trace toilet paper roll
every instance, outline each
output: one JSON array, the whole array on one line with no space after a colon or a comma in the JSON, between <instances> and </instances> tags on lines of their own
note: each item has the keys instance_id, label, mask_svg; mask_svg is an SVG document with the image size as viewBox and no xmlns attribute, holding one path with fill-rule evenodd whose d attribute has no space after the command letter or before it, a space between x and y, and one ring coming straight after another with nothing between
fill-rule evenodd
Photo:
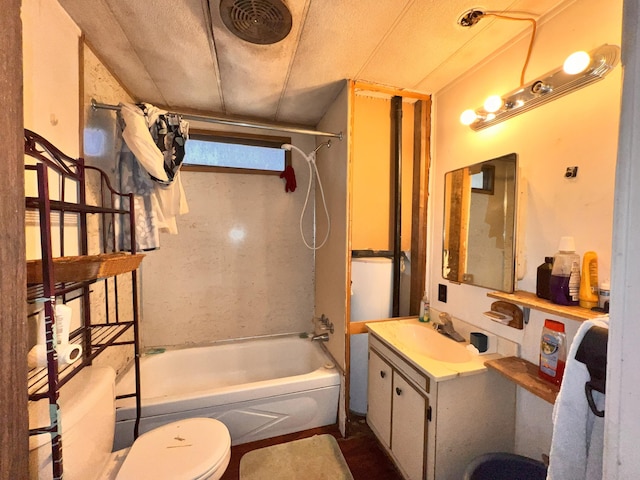
<instances>
[{"instance_id":1,"label":"toilet paper roll","mask_svg":"<svg viewBox=\"0 0 640 480\"><path fill-rule=\"evenodd\" d=\"M77 344L61 344L56 347L56 351L58 356L58 365L73 363L82 357L82 346ZM28 353L27 359L29 368L43 367L47 366L47 354L46 345L35 345Z\"/></svg>"},{"instance_id":2,"label":"toilet paper roll","mask_svg":"<svg viewBox=\"0 0 640 480\"><path fill-rule=\"evenodd\" d=\"M82 356L82 346L78 344L64 344L57 347L58 356L58 360L59 364L71 364L79 360Z\"/></svg>"}]
</instances>

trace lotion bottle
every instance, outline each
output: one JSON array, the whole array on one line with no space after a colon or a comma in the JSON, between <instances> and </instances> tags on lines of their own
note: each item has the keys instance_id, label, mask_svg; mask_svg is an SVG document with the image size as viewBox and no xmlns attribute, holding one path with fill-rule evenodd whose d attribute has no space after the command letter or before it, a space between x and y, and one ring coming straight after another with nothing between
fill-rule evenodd
<instances>
[{"instance_id":1,"label":"lotion bottle","mask_svg":"<svg viewBox=\"0 0 640 480\"><path fill-rule=\"evenodd\" d=\"M579 304L581 307L590 309L599 306L598 283L598 272L597 253L590 251L585 253L583 257L579 296Z\"/></svg>"}]
</instances>

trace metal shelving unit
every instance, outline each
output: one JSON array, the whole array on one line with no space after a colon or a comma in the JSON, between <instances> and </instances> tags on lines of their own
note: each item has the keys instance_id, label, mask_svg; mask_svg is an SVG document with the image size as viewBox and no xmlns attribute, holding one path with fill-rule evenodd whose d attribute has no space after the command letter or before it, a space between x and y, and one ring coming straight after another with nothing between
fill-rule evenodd
<instances>
[{"instance_id":1,"label":"metal shelving unit","mask_svg":"<svg viewBox=\"0 0 640 480\"><path fill-rule=\"evenodd\" d=\"M33 303L42 304L45 318L46 366L31 368L28 374L29 401L48 401L50 424L29 430L30 435L51 434L53 479L63 479L63 462L58 400L60 389L107 348L116 345L132 345L136 376L135 391L122 397L136 397L137 417L135 432L137 437L140 411L140 404L137 269L142 256L136 253L133 194L120 194L112 188L107 175L102 170L85 165L82 158L75 159L66 155L41 136L25 129L25 178L37 185L37 195L27 196L25 201L27 213L37 211L41 259L29 262L27 280L27 301ZM83 350L82 357L73 363L60 366L55 349L55 306L57 302L66 303L72 301L81 306L81 323L69 336L69 343L82 344ZM65 245L70 241L75 245L78 255L65 257ZM122 231L132 232L123 242L118 233ZM52 196L49 187L51 182L56 186ZM58 242L54 253L53 238ZM92 309L99 320L92 319ZM67 221L69 216L73 218L72 225ZM96 199L88 203L88 196ZM96 299L97 291L103 295ZM128 308L122 308L126 301Z\"/></svg>"}]
</instances>

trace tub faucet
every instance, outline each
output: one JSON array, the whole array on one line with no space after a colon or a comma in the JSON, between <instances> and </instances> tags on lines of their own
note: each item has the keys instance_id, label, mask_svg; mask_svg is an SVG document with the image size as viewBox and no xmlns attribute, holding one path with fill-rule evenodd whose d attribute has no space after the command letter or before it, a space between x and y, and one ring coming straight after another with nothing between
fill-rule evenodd
<instances>
[{"instance_id":1,"label":"tub faucet","mask_svg":"<svg viewBox=\"0 0 640 480\"><path fill-rule=\"evenodd\" d=\"M330 319L323 314L322 314L320 318L316 318L315 320L317 320L318 324L316 324L316 328L320 330L321 331L327 331L332 334L334 333L334 327L333 323L329 320Z\"/></svg>"},{"instance_id":2,"label":"tub faucet","mask_svg":"<svg viewBox=\"0 0 640 480\"><path fill-rule=\"evenodd\" d=\"M442 311L439 315L439 321L435 321L433 325L434 329L438 332L458 342L463 342L464 338L454 329L450 314Z\"/></svg>"},{"instance_id":3,"label":"tub faucet","mask_svg":"<svg viewBox=\"0 0 640 480\"><path fill-rule=\"evenodd\" d=\"M311 337L311 341L320 341L325 342L329 341L329 333L324 333L320 334L314 335Z\"/></svg>"}]
</instances>

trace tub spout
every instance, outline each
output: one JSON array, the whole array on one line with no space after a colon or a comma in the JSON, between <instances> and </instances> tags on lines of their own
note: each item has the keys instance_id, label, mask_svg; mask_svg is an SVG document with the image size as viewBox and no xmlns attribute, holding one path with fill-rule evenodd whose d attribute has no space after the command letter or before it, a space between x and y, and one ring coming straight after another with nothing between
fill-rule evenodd
<instances>
[{"instance_id":1,"label":"tub spout","mask_svg":"<svg viewBox=\"0 0 640 480\"><path fill-rule=\"evenodd\" d=\"M312 341L320 341L327 342L329 339L329 334L327 333L321 333L323 334L313 335L311 338Z\"/></svg>"}]
</instances>

